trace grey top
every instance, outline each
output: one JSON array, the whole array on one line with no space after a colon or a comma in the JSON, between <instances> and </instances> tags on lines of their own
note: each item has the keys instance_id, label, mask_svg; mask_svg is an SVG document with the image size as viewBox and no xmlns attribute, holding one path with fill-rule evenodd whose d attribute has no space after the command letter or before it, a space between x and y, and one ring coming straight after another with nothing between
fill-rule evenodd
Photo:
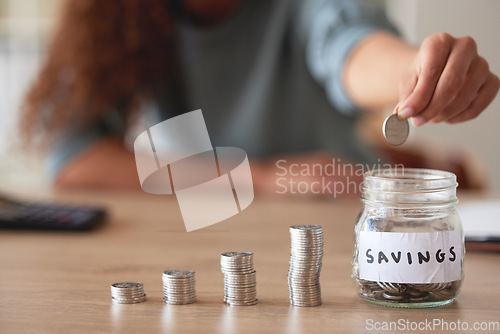
<instances>
[{"instance_id":1,"label":"grey top","mask_svg":"<svg viewBox=\"0 0 500 334\"><path fill-rule=\"evenodd\" d=\"M239 7L228 20L214 27L202 29L183 21L177 21L178 49L185 95L186 110L175 110L177 96L167 91L161 100L151 102L143 111L149 114L150 124L143 124L145 128L175 115L197 109L202 109L213 146L233 146L243 148L251 156L263 157L278 153L286 153L313 150L327 150L341 157L363 163L373 163L370 153L360 142L354 129L359 109L351 100L344 89L342 79L343 64L353 47L370 33L379 30L396 31L387 19L382 9L366 1L346 0L243 0ZM111 111L100 125L64 136L54 147L49 158L49 171L54 175L70 160L101 137L111 134L124 125Z\"/></svg>"}]
</instances>

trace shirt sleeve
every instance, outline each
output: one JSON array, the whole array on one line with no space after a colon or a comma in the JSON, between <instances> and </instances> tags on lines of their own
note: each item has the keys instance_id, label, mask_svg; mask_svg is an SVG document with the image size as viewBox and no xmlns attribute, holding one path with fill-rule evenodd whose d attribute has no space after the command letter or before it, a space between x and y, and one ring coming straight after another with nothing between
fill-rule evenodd
<instances>
[{"instance_id":1,"label":"shirt sleeve","mask_svg":"<svg viewBox=\"0 0 500 334\"><path fill-rule=\"evenodd\" d=\"M306 60L307 66L314 80L324 87L328 99L334 108L345 115L357 115L361 110L350 98L343 84L343 71L345 62L353 48L368 35L382 30L397 34L397 30L388 20L383 8L367 1L357 0L310 0L301 2L302 6L299 11L299 33L304 41L306 49Z\"/></svg>"},{"instance_id":2,"label":"shirt sleeve","mask_svg":"<svg viewBox=\"0 0 500 334\"><path fill-rule=\"evenodd\" d=\"M48 151L46 163L46 171L53 182L66 164L77 157L100 140L109 136L123 136L125 124L123 117L118 111L112 109L101 117L97 122L81 128L76 126L68 129L63 133L58 135Z\"/></svg>"},{"instance_id":3,"label":"shirt sleeve","mask_svg":"<svg viewBox=\"0 0 500 334\"><path fill-rule=\"evenodd\" d=\"M54 181L59 173L68 162L74 159L95 143L109 134L99 127L78 131L59 136L52 145L47 154L46 167L47 173L51 180Z\"/></svg>"}]
</instances>

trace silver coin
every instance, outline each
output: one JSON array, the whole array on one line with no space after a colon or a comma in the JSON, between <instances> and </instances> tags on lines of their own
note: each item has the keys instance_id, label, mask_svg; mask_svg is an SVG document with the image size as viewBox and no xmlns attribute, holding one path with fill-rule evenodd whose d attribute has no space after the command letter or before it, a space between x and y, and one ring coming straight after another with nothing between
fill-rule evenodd
<instances>
[{"instance_id":1,"label":"silver coin","mask_svg":"<svg viewBox=\"0 0 500 334\"><path fill-rule=\"evenodd\" d=\"M239 301L248 301L256 299L256 294L254 293L252 294L248 294L243 296L231 297L226 296L224 297L226 300Z\"/></svg>"},{"instance_id":2,"label":"silver coin","mask_svg":"<svg viewBox=\"0 0 500 334\"><path fill-rule=\"evenodd\" d=\"M430 293L425 291L424 291L419 294L413 294L409 296L410 301L414 302L427 300L430 296Z\"/></svg>"},{"instance_id":3,"label":"silver coin","mask_svg":"<svg viewBox=\"0 0 500 334\"><path fill-rule=\"evenodd\" d=\"M141 289L113 289L112 287L111 292L114 294L127 294L140 293L144 291L141 287Z\"/></svg>"},{"instance_id":4,"label":"silver coin","mask_svg":"<svg viewBox=\"0 0 500 334\"><path fill-rule=\"evenodd\" d=\"M252 293L256 291L256 285L247 287L241 287L229 286L226 284L225 288L224 286L224 291L227 292L231 293L240 294L240 295L248 293Z\"/></svg>"},{"instance_id":5,"label":"silver coin","mask_svg":"<svg viewBox=\"0 0 500 334\"><path fill-rule=\"evenodd\" d=\"M396 283L384 282L377 282L380 287L386 291L392 293L398 293L402 292L402 289L400 285Z\"/></svg>"},{"instance_id":6,"label":"silver coin","mask_svg":"<svg viewBox=\"0 0 500 334\"><path fill-rule=\"evenodd\" d=\"M401 120L397 114L393 114L386 118L383 124L383 134L389 144L397 146L403 144L407 140L409 133L409 124L408 120Z\"/></svg>"},{"instance_id":7,"label":"silver coin","mask_svg":"<svg viewBox=\"0 0 500 334\"><path fill-rule=\"evenodd\" d=\"M446 300L452 298L456 291L435 291L430 293L432 294L432 295L441 300Z\"/></svg>"},{"instance_id":8,"label":"silver coin","mask_svg":"<svg viewBox=\"0 0 500 334\"><path fill-rule=\"evenodd\" d=\"M195 291L195 287L193 286L178 286L165 284L163 289L166 291Z\"/></svg>"},{"instance_id":9,"label":"silver coin","mask_svg":"<svg viewBox=\"0 0 500 334\"><path fill-rule=\"evenodd\" d=\"M165 278L165 276L162 280L163 282L167 282L171 284L181 285L186 284L191 284L196 281L194 277L188 278Z\"/></svg>"},{"instance_id":10,"label":"silver coin","mask_svg":"<svg viewBox=\"0 0 500 334\"><path fill-rule=\"evenodd\" d=\"M122 293L112 292L112 296L115 296L124 298L137 296L141 296L145 294L143 290L140 291L132 293Z\"/></svg>"},{"instance_id":11,"label":"silver coin","mask_svg":"<svg viewBox=\"0 0 500 334\"><path fill-rule=\"evenodd\" d=\"M163 280L163 284L164 286L183 287L194 287L196 282L194 279L185 281L180 281L176 279L172 279L174 280Z\"/></svg>"},{"instance_id":12,"label":"silver coin","mask_svg":"<svg viewBox=\"0 0 500 334\"><path fill-rule=\"evenodd\" d=\"M175 290L194 290L195 288L195 286L193 285L183 285L173 284L169 284L169 282L166 282L164 285L164 289Z\"/></svg>"},{"instance_id":13,"label":"silver coin","mask_svg":"<svg viewBox=\"0 0 500 334\"><path fill-rule=\"evenodd\" d=\"M241 290L246 290L257 287L256 286L256 283L244 284L240 284L229 282L231 281L224 280L225 285L228 289Z\"/></svg>"},{"instance_id":14,"label":"silver coin","mask_svg":"<svg viewBox=\"0 0 500 334\"><path fill-rule=\"evenodd\" d=\"M195 275L195 273L194 271L186 270L167 270L163 272L163 275L167 276L167 277L175 279L178 278L189 278Z\"/></svg>"},{"instance_id":15,"label":"silver coin","mask_svg":"<svg viewBox=\"0 0 500 334\"><path fill-rule=\"evenodd\" d=\"M174 289L166 288L168 289L163 289L165 295L179 295L194 294L196 290L192 289Z\"/></svg>"},{"instance_id":16,"label":"silver coin","mask_svg":"<svg viewBox=\"0 0 500 334\"><path fill-rule=\"evenodd\" d=\"M293 294L290 299L292 305L305 304L305 303L312 304L318 303L319 305L321 302L321 296L316 295L312 295L308 297L293 296Z\"/></svg>"},{"instance_id":17,"label":"silver coin","mask_svg":"<svg viewBox=\"0 0 500 334\"><path fill-rule=\"evenodd\" d=\"M164 296L164 298L171 299L188 299L196 297L197 294L194 292L188 292L186 293L182 293L178 294L172 293L168 293L168 294Z\"/></svg>"},{"instance_id":18,"label":"silver coin","mask_svg":"<svg viewBox=\"0 0 500 334\"><path fill-rule=\"evenodd\" d=\"M239 276L251 274L254 272L253 266L251 269L245 270L235 270L237 269L231 270L227 270L223 269L220 271L224 274L234 275Z\"/></svg>"},{"instance_id":19,"label":"silver coin","mask_svg":"<svg viewBox=\"0 0 500 334\"><path fill-rule=\"evenodd\" d=\"M383 294L382 294L385 299L394 300L403 300L404 298L405 297L401 294L397 293L393 293L385 291Z\"/></svg>"},{"instance_id":20,"label":"silver coin","mask_svg":"<svg viewBox=\"0 0 500 334\"><path fill-rule=\"evenodd\" d=\"M296 289L293 289L291 294L294 298L299 300L302 299L306 299L317 298L321 297L321 291L320 289L312 290L304 290L304 291Z\"/></svg>"},{"instance_id":21,"label":"silver coin","mask_svg":"<svg viewBox=\"0 0 500 334\"><path fill-rule=\"evenodd\" d=\"M145 300L146 296L147 295L144 295L140 297L126 298L122 298L114 296L112 298L116 300L123 301L141 301Z\"/></svg>"},{"instance_id":22,"label":"silver coin","mask_svg":"<svg viewBox=\"0 0 500 334\"><path fill-rule=\"evenodd\" d=\"M222 254L221 255L221 264L225 263L229 265L233 264L248 265L252 263L253 263L253 253L249 252L227 252Z\"/></svg>"},{"instance_id":23,"label":"silver coin","mask_svg":"<svg viewBox=\"0 0 500 334\"><path fill-rule=\"evenodd\" d=\"M169 294L164 296L164 299L169 300L189 300L194 299L198 296L197 295L196 293L191 293L187 294Z\"/></svg>"},{"instance_id":24,"label":"silver coin","mask_svg":"<svg viewBox=\"0 0 500 334\"><path fill-rule=\"evenodd\" d=\"M141 299L145 297L146 296L144 293L143 295L137 296L125 296L127 297L121 296L113 296L111 297L117 299L122 300L128 300Z\"/></svg>"},{"instance_id":25,"label":"silver coin","mask_svg":"<svg viewBox=\"0 0 500 334\"><path fill-rule=\"evenodd\" d=\"M131 301L136 300L140 300L145 299L146 295L144 294L145 295L134 297L124 297L116 296L112 296L113 299L118 300L122 300L126 301L129 300Z\"/></svg>"},{"instance_id":26,"label":"silver coin","mask_svg":"<svg viewBox=\"0 0 500 334\"><path fill-rule=\"evenodd\" d=\"M228 273L227 278L230 278L234 280L253 280L256 278L256 274L255 270L254 270L243 273L233 272L225 272Z\"/></svg>"},{"instance_id":27,"label":"silver coin","mask_svg":"<svg viewBox=\"0 0 500 334\"><path fill-rule=\"evenodd\" d=\"M143 288L143 284L139 282L118 282L120 283L115 283L111 285L112 288L123 289Z\"/></svg>"},{"instance_id":28,"label":"silver coin","mask_svg":"<svg viewBox=\"0 0 500 334\"><path fill-rule=\"evenodd\" d=\"M322 230L322 227L319 225L293 225L289 227L294 230L318 230L316 231Z\"/></svg>"},{"instance_id":29,"label":"silver coin","mask_svg":"<svg viewBox=\"0 0 500 334\"><path fill-rule=\"evenodd\" d=\"M289 280L289 285L291 285L295 288L304 288L302 289L309 288L315 288L320 286L319 280L312 281L304 280Z\"/></svg>"},{"instance_id":30,"label":"silver coin","mask_svg":"<svg viewBox=\"0 0 500 334\"><path fill-rule=\"evenodd\" d=\"M258 304L259 300L257 299L250 301L229 301L224 299L224 301L225 303L230 305L231 306L250 306Z\"/></svg>"},{"instance_id":31,"label":"silver coin","mask_svg":"<svg viewBox=\"0 0 500 334\"><path fill-rule=\"evenodd\" d=\"M197 294L181 295L174 295L170 294L170 295L164 297L165 300L182 301L188 300L192 300L197 298Z\"/></svg>"}]
</instances>

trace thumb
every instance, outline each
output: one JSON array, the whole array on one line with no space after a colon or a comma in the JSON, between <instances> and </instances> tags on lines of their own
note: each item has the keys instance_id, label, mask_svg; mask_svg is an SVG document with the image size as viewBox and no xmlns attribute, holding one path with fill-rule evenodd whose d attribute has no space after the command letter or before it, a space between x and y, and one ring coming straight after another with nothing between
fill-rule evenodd
<instances>
[{"instance_id":1,"label":"thumb","mask_svg":"<svg viewBox=\"0 0 500 334\"><path fill-rule=\"evenodd\" d=\"M399 101L395 109L395 111L400 117L405 119L411 117L414 111L408 108L405 103L410 96L414 91L416 87L418 80L418 75L412 71L411 73L403 77L399 85Z\"/></svg>"}]
</instances>

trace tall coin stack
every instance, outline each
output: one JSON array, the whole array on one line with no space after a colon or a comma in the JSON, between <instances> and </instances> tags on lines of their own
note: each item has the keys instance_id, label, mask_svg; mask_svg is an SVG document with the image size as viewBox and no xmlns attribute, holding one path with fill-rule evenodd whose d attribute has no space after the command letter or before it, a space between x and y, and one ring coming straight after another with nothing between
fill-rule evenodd
<instances>
[{"instance_id":1,"label":"tall coin stack","mask_svg":"<svg viewBox=\"0 0 500 334\"><path fill-rule=\"evenodd\" d=\"M291 254L288 275L290 303L296 306L316 306L321 305L320 273L322 265L323 249L323 234L322 227L317 225L297 225L290 226L291 246Z\"/></svg>"},{"instance_id":2,"label":"tall coin stack","mask_svg":"<svg viewBox=\"0 0 500 334\"><path fill-rule=\"evenodd\" d=\"M111 284L111 293L113 302L124 304L129 304L138 303L142 302L146 300L146 295L144 292L143 283L133 282L122 282L118 283Z\"/></svg>"},{"instance_id":3,"label":"tall coin stack","mask_svg":"<svg viewBox=\"0 0 500 334\"><path fill-rule=\"evenodd\" d=\"M232 306L246 306L258 304L258 300L256 297L256 272L253 265L253 253L249 252L229 252L221 254L221 270L224 275L224 302Z\"/></svg>"},{"instance_id":4,"label":"tall coin stack","mask_svg":"<svg viewBox=\"0 0 500 334\"><path fill-rule=\"evenodd\" d=\"M195 271L179 270L168 270L163 272L162 277L163 282L164 298L165 303L178 305L189 304L196 302L195 277Z\"/></svg>"}]
</instances>

